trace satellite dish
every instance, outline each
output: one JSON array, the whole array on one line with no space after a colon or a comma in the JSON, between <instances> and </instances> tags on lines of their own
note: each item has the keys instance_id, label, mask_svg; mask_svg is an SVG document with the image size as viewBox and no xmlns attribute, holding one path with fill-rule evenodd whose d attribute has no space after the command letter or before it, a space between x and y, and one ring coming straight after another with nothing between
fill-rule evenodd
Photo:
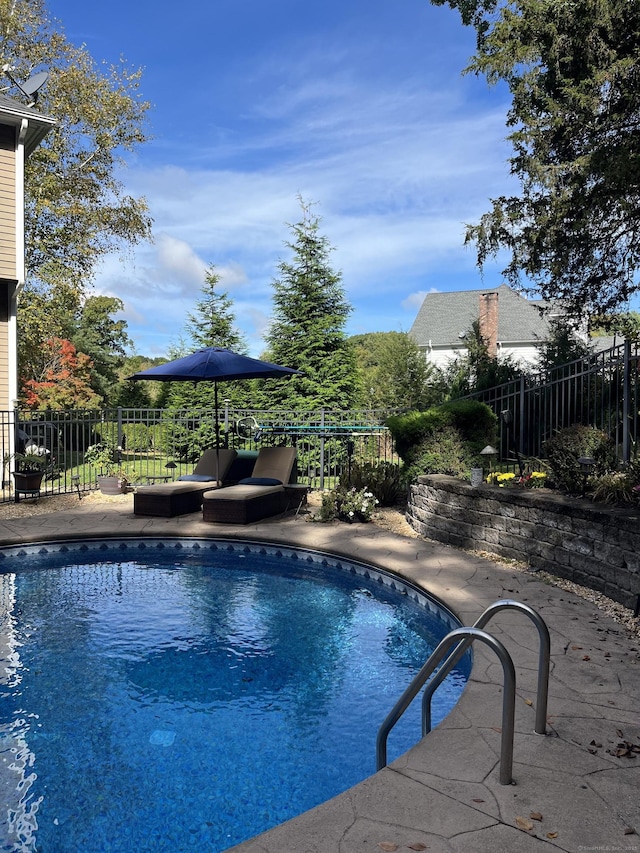
<instances>
[{"instance_id":1,"label":"satellite dish","mask_svg":"<svg viewBox=\"0 0 640 853\"><path fill-rule=\"evenodd\" d=\"M20 83L11 75L9 66L5 65L3 69L11 81L29 101L28 107L33 107L37 101L37 96L40 89L46 82L50 74L45 71L39 72L33 75L23 84Z\"/></svg>"},{"instance_id":2,"label":"satellite dish","mask_svg":"<svg viewBox=\"0 0 640 853\"><path fill-rule=\"evenodd\" d=\"M39 90L47 81L49 73L45 71L42 71L31 76L23 85L19 86L21 90L27 97L36 96Z\"/></svg>"}]
</instances>

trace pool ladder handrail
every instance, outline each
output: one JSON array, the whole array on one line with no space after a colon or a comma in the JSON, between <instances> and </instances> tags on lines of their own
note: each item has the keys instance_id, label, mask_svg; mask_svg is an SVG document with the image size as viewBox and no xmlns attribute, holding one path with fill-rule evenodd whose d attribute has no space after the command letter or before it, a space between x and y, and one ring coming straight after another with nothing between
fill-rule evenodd
<instances>
[{"instance_id":1,"label":"pool ladder handrail","mask_svg":"<svg viewBox=\"0 0 640 853\"><path fill-rule=\"evenodd\" d=\"M391 730L409 706L436 667L443 662L440 668L425 690L422 706L422 728L423 736L431 730L431 699L435 691L474 641L481 640L495 651L503 667L504 681L500 767L500 784L512 784L513 745L515 710L515 670L511 657L502 643L482 629L497 612L506 609L514 609L524 613L533 621L537 628L540 642L539 650L535 732L546 735L546 721L550 651L550 635L544 620L529 606L515 600L505 599L495 602L484 611L473 626L456 629L448 634L440 643L403 693L380 727L376 742L376 770L382 769L387 763L387 739ZM453 645L453 650L447 658L447 653Z\"/></svg>"}]
</instances>

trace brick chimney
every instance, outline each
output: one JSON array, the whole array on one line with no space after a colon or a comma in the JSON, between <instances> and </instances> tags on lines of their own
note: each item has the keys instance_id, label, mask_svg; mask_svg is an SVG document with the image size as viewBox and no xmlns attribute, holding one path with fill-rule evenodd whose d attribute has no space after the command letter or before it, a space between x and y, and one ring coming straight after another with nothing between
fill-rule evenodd
<instances>
[{"instance_id":1,"label":"brick chimney","mask_svg":"<svg viewBox=\"0 0 640 853\"><path fill-rule=\"evenodd\" d=\"M488 354L491 358L497 358L498 318L498 292L480 293L479 327L480 335L487 346Z\"/></svg>"}]
</instances>

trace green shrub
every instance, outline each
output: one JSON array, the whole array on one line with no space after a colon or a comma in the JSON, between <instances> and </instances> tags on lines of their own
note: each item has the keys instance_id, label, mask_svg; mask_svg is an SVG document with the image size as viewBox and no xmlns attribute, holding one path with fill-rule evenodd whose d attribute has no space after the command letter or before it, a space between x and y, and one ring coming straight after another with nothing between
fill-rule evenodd
<instances>
[{"instance_id":1,"label":"green shrub","mask_svg":"<svg viewBox=\"0 0 640 853\"><path fill-rule=\"evenodd\" d=\"M469 445L471 455L477 455L483 447L489 444L495 444L497 431L497 417L486 404L473 400L459 400L449 402L422 412L411 412L389 418L386 422L394 440L396 450L403 461L412 464L420 447L429 439L451 427L455 428L461 440Z\"/></svg>"},{"instance_id":2,"label":"green shrub","mask_svg":"<svg viewBox=\"0 0 640 853\"><path fill-rule=\"evenodd\" d=\"M471 450L470 445L464 441L458 430L452 426L445 426L414 448L406 467L406 479L408 483L415 481L418 476L433 473L446 474L458 477L465 475L474 464L475 456Z\"/></svg>"},{"instance_id":3,"label":"green shrub","mask_svg":"<svg viewBox=\"0 0 640 853\"><path fill-rule=\"evenodd\" d=\"M371 491L381 506L394 506L406 490L401 467L397 464L387 461L382 461L377 463L365 461L352 463L350 477L348 472L343 473L340 480L340 487L347 489L352 487L358 490L367 489Z\"/></svg>"},{"instance_id":4,"label":"green shrub","mask_svg":"<svg viewBox=\"0 0 640 853\"><path fill-rule=\"evenodd\" d=\"M335 496L335 492L323 492L321 500L321 505L317 519L321 522L327 523L334 520L337 516L337 512Z\"/></svg>"},{"instance_id":5,"label":"green shrub","mask_svg":"<svg viewBox=\"0 0 640 853\"><path fill-rule=\"evenodd\" d=\"M152 446L152 438L150 428L145 424L139 423L137 424L126 424L123 429L123 447L129 452L146 452L150 450Z\"/></svg>"},{"instance_id":6,"label":"green shrub","mask_svg":"<svg viewBox=\"0 0 640 853\"><path fill-rule=\"evenodd\" d=\"M496 445L498 419L489 406L476 400L454 400L443 404L440 408L444 412L452 415L454 424L465 442L469 443L472 454L477 455L486 445Z\"/></svg>"},{"instance_id":7,"label":"green shrub","mask_svg":"<svg viewBox=\"0 0 640 853\"><path fill-rule=\"evenodd\" d=\"M582 490L583 472L578 460L581 456L594 458L593 476L598 477L616 470L617 462L614 446L605 433L592 427L577 424L560 431L545 443L543 451L546 456L551 472L551 478L558 489L571 493L576 493Z\"/></svg>"}]
</instances>

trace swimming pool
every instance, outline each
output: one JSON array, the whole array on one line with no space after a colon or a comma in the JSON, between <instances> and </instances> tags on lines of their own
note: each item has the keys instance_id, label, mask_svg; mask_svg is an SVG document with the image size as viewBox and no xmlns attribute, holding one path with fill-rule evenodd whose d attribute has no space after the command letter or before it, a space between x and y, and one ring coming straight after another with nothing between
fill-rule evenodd
<instances>
[{"instance_id":1,"label":"swimming pool","mask_svg":"<svg viewBox=\"0 0 640 853\"><path fill-rule=\"evenodd\" d=\"M328 555L257 543L202 540L125 540L114 542L61 543L0 550L1 673L0 696L0 785L9 793L0 831L4 850L46 853L223 850L345 790L375 770L375 734L384 717L438 640L459 623L422 593L376 569ZM468 660L435 695L433 721L438 722L458 699L468 675ZM420 738L419 708L414 708L388 740L391 760Z\"/></svg>"}]
</instances>

